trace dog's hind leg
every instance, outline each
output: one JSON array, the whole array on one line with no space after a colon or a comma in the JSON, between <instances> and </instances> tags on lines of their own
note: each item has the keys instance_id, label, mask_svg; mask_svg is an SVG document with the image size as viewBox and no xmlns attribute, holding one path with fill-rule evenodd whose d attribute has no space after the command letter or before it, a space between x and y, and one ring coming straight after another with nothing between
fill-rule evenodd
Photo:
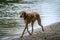
<instances>
[{"instance_id":1,"label":"dog's hind leg","mask_svg":"<svg viewBox=\"0 0 60 40\"><path fill-rule=\"evenodd\" d=\"M40 24L41 28L42 26L42 31L44 31L43 25Z\"/></svg>"},{"instance_id":2,"label":"dog's hind leg","mask_svg":"<svg viewBox=\"0 0 60 40\"><path fill-rule=\"evenodd\" d=\"M32 35L33 33L33 26L35 21L36 20L32 21L31 25L32 27Z\"/></svg>"},{"instance_id":3,"label":"dog's hind leg","mask_svg":"<svg viewBox=\"0 0 60 40\"><path fill-rule=\"evenodd\" d=\"M44 31L43 24L42 26L41 22L38 21L38 24L41 26L42 30L43 31Z\"/></svg>"},{"instance_id":4,"label":"dog's hind leg","mask_svg":"<svg viewBox=\"0 0 60 40\"><path fill-rule=\"evenodd\" d=\"M43 25L41 24L41 20L39 15L37 18L38 25L39 23L40 27L41 25L42 31L44 31Z\"/></svg>"}]
</instances>

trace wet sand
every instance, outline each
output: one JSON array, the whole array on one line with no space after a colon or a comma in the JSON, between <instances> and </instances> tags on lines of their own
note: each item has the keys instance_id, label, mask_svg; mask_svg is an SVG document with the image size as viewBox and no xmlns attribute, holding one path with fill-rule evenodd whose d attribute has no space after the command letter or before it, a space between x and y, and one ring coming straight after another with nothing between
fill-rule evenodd
<instances>
[{"instance_id":1,"label":"wet sand","mask_svg":"<svg viewBox=\"0 0 60 40\"><path fill-rule=\"evenodd\" d=\"M56 22L56 23L51 24L44 27L44 31L45 29L44 33L41 29L41 28L34 29L34 31L33 35L29 36L31 35L27 35L25 34L23 38L16 38L12 40L60 40L60 22Z\"/></svg>"}]
</instances>

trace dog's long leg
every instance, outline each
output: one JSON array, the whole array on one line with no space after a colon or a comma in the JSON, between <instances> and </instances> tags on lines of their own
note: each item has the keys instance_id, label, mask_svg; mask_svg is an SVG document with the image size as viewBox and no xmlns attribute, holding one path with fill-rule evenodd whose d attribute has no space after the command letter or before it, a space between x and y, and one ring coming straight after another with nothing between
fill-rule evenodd
<instances>
[{"instance_id":1,"label":"dog's long leg","mask_svg":"<svg viewBox=\"0 0 60 40\"><path fill-rule=\"evenodd\" d=\"M44 30L43 26L40 21L38 21L38 24L41 26L42 30L43 32Z\"/></svg>"},{"instance_id":2,"label":"dog's long leg","mask_svg":"<svg viewBox=\"0 0 60 40\"><path fill-rule=\"evenodd\" d=\"M41 25L42 31L44 31L43 25L40 23L39 22L40 27Z\"/></svg>"},{"instance_id":3,"label":"dog's long leg","mask_svg":"<svg viewBox=\"0 0 60 40\"><path fill-rule=\"evenodd\" d=\"M43 25L41 23L41 19L39 15L37 17L37 21L40 26L42 27L42 31L44 31Z\"/></svg>"},{"instance_id":4,"label":"dog's long leg","mask_svg":"<svg viewBox=\"0 0 60 40\"><path fill-rule=\"evenodd\" d=\"M31 35L32 35L29 31L27 26L27 32Z\"/></svg>"},{"instance_id":5,"label":"dog's long leg","mask_svg":"<svg viewBox=\"0 0 60 40\"><path fill-rule=\"evenodd\" d=\"M35 21L32 21L31 26L32 24L32 35L33 33L33 26Z\"/></svg>"},{"instance_id":6,"label":"dog's long leg","mask_svg":"<svg viewBox=\"0 0 60 40\"><path fill-rule=\"evenodd\" d=\"M21 38L23 37L25 31L28 26L27 23L23 31Z\"/></svg>"},{"instance_id":7,"label":"dog's long leg","mask_svg":"<svg viewBox=\"0 0 60 40\"><path fill-rule=\"evenodd\" d=\"M42 27L42 31L44 31L43 25L39 25Z\"/></svg>"}]
</instances>

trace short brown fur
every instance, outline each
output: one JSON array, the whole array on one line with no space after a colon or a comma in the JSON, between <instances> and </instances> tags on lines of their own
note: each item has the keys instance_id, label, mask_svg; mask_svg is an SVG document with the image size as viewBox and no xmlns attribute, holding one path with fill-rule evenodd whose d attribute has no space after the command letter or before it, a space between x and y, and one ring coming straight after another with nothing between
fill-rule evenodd
<instances>
[{"instance_id":1,"label":"short brown fur","mask_svg":"<svg viewBox=\"0 0 60 40\"><path fill-rule=\"evenodd\" d=\"M38 24L42 27L42 31L44 31L43 27L41 23L41 19L38 13L34 12L30 13L24 12L26 11L22 11L18 14L20 14L20 18L23 18L26 25L25 24L25 29L24 29L22 34L21 37L23 37L25 31L27 28L27 32L31 35L33 34L33 25L36 20L37 20ZM32 32L31 34L28 30L28 24L31 23L32 28Z\"/></svg>"}]
</instances>

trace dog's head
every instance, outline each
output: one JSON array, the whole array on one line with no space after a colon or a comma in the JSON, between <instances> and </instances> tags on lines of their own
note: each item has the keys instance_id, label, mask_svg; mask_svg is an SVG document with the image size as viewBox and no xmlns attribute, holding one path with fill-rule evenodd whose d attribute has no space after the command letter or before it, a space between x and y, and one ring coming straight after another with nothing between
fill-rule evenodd
<instances>
[{"instance_id":1,"label":"dog's head","mask_svg":"<svg viewBox=\"0 0 60 40\"><path fill-rule=\"evenodd\" d=\"M26 12L24 11L22 11L18 14L20 14L20 18L24 18L26 16Z\"/></svg>"}]
</instances>

